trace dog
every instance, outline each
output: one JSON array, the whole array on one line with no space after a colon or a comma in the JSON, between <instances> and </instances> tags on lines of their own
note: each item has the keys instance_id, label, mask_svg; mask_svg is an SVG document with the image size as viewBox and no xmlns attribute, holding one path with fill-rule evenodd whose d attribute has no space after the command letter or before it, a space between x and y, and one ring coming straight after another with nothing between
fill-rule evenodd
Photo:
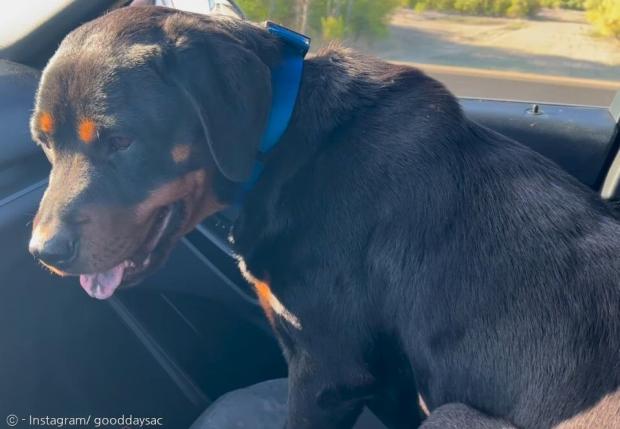
<instances>
[{"instance_id":1,"label":"dog","mask_svg":"<svg viewBox=\"0 0 620 429\"><path fill-rule=\"evenodd\" d=\"M288 428L350 428L366 404L391 428L417 427L423 419L416 405L419 392L431 413L423 428L620 428L620 225L609 205L552 162L516 142L466 119L456 99L444 86L412 67L391 64L336 46L304 60L301 83L290 122L275 148L264 157L262 174L244 197L231 235L243 274L252 282L289 365ZM137 283L160 266L178 239L204 218L235 203L252 173L272 101L271 71L280 61L283 42L263 27L239 20L203 16L157 7L135 7L116 10L69 33L43 72L31 122L32 134L52 163L49 184L34 220L30 251L56 274L80 277L80 284L93 297L107 299L119 286Z\"/></svg>"}]
</instances>

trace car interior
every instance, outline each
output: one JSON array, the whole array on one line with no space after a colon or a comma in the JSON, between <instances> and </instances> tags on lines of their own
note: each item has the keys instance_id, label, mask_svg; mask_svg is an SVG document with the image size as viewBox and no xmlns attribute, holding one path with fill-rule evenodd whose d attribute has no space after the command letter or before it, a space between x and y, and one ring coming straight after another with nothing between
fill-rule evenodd
<instances>
[{"instance_id":1,"label":"car interior","mask_svg":"<svg viewBox=\"0 0 620 429\"><path fill-rule=\"evenodd\" d=\"M164 268L137 287L124 290L105 302L90 299L77 285L76 280L56 277L37 264L27 250L32 219L47 182L49 163L30 138L28 124L40 72L62 38L75 27L114 8L126 6L130 2L77 0L13 45L0 49L0 232L1 241L0 282L0 415L116 415L127 414L162 417L168 427L186 428L217 398L229 391L264 380L287 376L285 362L252 290L239 273L226 237L235 215L234 211L217 214L207 219L183 239ZM620 195L620 156L618 160L620 105L620 93L609 107L595 107L467 98L460 99L464 110L474 120L526 144L556 162L584 184L612 199Z\"/></svg>"}]
</instances>

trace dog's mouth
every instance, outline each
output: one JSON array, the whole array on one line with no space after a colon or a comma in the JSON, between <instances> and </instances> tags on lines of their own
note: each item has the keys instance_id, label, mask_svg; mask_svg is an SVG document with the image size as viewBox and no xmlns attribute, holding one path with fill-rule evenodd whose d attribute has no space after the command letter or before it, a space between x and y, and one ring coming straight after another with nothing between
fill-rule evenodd
<instances>
[{"instance_id":1,"label":"dog's mouth","mask_svg":"<svg viewBox=\"0 0 620 429\"><path fill-rule=\"evenodd\" d=\"M157 212L155 221L148 234L145 242L130 258L126 259L107 271L96 273L79 275L80 284L89 296L102 300L109 298L122 285L132 285L138 283L165 260L176 236L182 226L184 206L180 201L162 208Z\"/></svg>"}]
</instances>

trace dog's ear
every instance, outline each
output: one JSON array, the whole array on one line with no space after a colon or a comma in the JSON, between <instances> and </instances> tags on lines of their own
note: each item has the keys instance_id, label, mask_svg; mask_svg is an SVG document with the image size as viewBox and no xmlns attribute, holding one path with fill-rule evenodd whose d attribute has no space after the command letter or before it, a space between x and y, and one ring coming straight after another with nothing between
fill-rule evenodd
<instances>
[{"instance_id":1,"label":"dog's ear","mask_svg":"<svg viewBox=\"0 0 620 429\"><path fill-rule=\"evenodd\" d=\"M218 26L216 21L208 18L184 17L180 21L170 25L168 31L172 40L166 63L177 85L192 105L201 123L207 144L219 170L228 179L235 182L245 182L251 175L259 145L267 122L271 100L270 70L264 62L226 27ZM243 31L241 25L238 30Z\"/></svg>"}]
</instances>

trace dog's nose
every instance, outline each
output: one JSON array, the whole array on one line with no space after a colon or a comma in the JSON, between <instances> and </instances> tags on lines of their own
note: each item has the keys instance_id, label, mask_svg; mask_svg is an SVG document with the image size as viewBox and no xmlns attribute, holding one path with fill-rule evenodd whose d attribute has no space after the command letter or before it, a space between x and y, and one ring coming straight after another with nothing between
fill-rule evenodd
<instances>
[{"instance_id":1,"label":"dog's nose","mask_svg":"<svg viewBox=\"0 0 620 429\"><path fill-rule=\"evenodd\" d=\"M73 234L66 227L59 230L52 236L48 238L43 237L40 231L34 232L29 244L29 250L32 255L43 262L56 268L62 269L68 267L75 259L77 255L78 242Z\"/></svg>"}]
</instances>

